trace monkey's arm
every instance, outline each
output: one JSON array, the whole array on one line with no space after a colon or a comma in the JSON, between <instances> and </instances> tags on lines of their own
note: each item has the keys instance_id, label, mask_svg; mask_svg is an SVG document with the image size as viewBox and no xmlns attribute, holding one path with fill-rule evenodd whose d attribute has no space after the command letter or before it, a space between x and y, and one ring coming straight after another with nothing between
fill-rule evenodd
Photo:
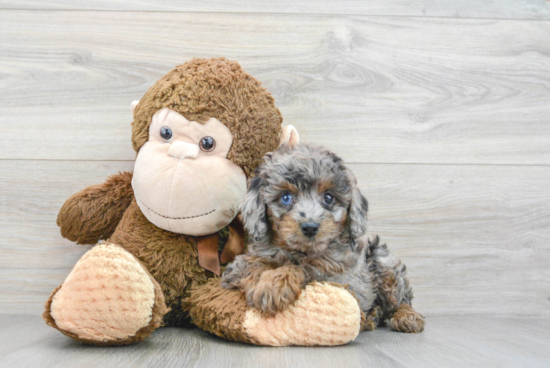
<instances>
[{"instance_id":1,"label":"monkey's arm","mask_svg":"<svg viewBox=\"0 0 550 368\"><path fill-rule=\"evenodd\" d=\"M88 187L70 197L63 205L58 215L57 220L62 236L79 244L95 244L101 239L106 239L111 236L127 208L128 208L134 197L131 185L132 173L128 172L123 172L111 176L102 184Z\"/></svg>"}]
</instances>

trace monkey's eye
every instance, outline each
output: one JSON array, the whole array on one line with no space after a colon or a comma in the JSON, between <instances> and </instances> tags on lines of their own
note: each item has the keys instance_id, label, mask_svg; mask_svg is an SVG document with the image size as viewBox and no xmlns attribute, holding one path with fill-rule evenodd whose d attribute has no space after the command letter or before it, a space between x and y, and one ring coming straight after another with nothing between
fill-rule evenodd
<instances>
[{"instance_id":1,"label":"monkey's eye","mask_svg":"<svg viewBox=\"0 0 550 368\"><path fill-rule=\"evenodd\" d=\"M201 139L199 145L202 151L208 152L213 151L216 145L216 144L215 140L211 137L210 136L206 136L202 138Z\"/></svg>"},{"instance_id":2,"label":"monkey's eye","mask_svg":"<svg viewBox=\"0 0 550 368\"><path fill-rule=\"evenodd\" d=\"M288 193L286 193L280 197L280 202L285 205L290 205L292 202L292 198L293 200L292 194Z\"/></svg>"},{"instance_id":3,"label":"monkey's eye","mask_svg":"<svg viewBox=\"0 0 550 368\"><path fill-rule=\"evenodd\" d=\"M173 133L170 127L167 126L163 126L160 130L160 135L163 140L168 142L169 141L172 139Z\"/></svg>"},{"instance_id":4,"label":"monkey's eye","mask_svg":"<svg viewBox=\"0 0 550 368\"><path fill-rule=\"evenodd\" d=\"M328 193L325 193L323 198L323 202L328 205L332 204L334 200L334 196Z\"/></svg>"}]
</instances>

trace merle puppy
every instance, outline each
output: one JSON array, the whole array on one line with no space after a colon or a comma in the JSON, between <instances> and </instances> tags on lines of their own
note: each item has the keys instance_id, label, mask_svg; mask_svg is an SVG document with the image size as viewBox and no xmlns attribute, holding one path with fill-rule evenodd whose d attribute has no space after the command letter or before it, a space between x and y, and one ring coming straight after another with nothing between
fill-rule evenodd
<instances>
[{"instance_id":1,"label":"merle puppy","mask_svg":"<svg viewBox=\"0 0 550 368\"><path fill-rule=\"evenodd\" d=\"M266 315L272 315L294 303L301 292L310 281L326 281L347 284L358 300L364 314L362 330L372 330L387 319L394 330L405 332L423 332L425 322L422 316L411 307L413 293L406 276L406 268L397 257L391 254L385 245L380 245L378 237L371 241L366 241L367 215L367 201L361 194L355 177L339 157L325 148L313 145L301 145L293 147L283 145L277 152L267 154L255 177L251 181L241 207L245 227L250 236L247 254L238 256L223 274L222 287L230 289L240 289L246 294L248 303Z\"/></svg>"}]
</instances>

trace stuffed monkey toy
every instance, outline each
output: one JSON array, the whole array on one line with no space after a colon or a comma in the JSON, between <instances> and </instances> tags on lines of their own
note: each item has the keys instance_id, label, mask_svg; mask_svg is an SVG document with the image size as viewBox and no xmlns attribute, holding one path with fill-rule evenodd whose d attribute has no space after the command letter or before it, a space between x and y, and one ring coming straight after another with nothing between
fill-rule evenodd
<instances>
[{"instance_id":1,"label":"stuffed monkey toy","mask_svg":"<svg viewBox=\"0 0 550 368\"><path fill-rule=\"evenodd\" d=\"M355 298L341 285L318 283L309 284L293 306L273 317L264 317L248 305L241 291L221 289L219 276L225 264L244 251L244 231L238 215L238 204L250 178L266 153L276 150L280 143L297 144L298 134L292 126L281 128L282 117L270 93L233 61L218 59L194 59L175 68L154 84L139 101L133 103L132 143L137 155L133 173L120 173L112 176L103 184L88 187L67 200L61 209L57 220L62 236L79 244L97 244L80 259L64 282L54 291L45 305L44 318L48 324L75 340L97 345L125 345L143 340L160 326L185 326L193 324L211 333L230 340L263 345L339 345L353 340L359 332L362 316Z\"/></svg>"}]
</instances>

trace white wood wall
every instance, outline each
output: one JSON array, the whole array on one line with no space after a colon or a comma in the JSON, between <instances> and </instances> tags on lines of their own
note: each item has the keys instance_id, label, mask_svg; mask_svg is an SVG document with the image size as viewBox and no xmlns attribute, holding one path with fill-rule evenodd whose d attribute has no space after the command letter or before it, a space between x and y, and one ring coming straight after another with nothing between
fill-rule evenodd
<instances>
[{"instance_id":1,"label":"white wood wall","mask_svg":"<svg viewBox=\"0 0 550 368\"><path fill-rule=\"evenodd\" d=\"M272 1L235 0L175 1L59 1L0 0L0 313L39 313L51 290L60 283L87 248L62 239L54 220L65 199L85 186L100 183L110 174L132 169L134 156L130 141L130 101L140 98L150 85L176 65L192 57L225 56L239 61L245 69L261 80L274 95L286 121L298 127L302 140L326 144L351 164L370 203L370 234L379 234L407 264L416 293L415 306L426 315L481 315L550 316L550 2L541 0L506 0L485 2L476 0Z\"/></svg>"}]
</instances>

